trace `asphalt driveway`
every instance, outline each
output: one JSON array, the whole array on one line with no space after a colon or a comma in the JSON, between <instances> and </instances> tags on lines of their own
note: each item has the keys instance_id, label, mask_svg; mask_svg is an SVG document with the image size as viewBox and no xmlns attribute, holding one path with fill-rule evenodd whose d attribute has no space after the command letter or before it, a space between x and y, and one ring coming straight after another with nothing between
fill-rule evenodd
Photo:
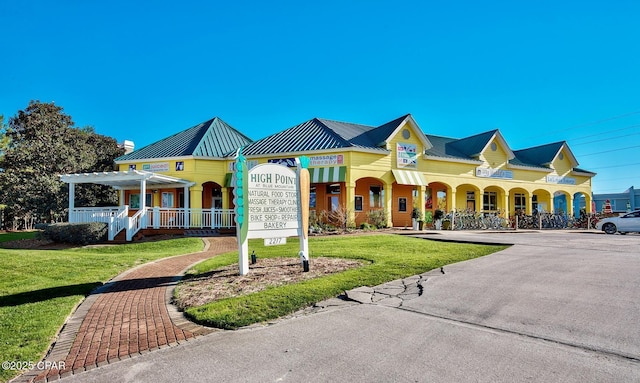
<instances>
[{"instance_id":1,"label":"asphalt driveway","mask_svg":"<svg viewBox=\"0 0 640 383\"><path fill-rule=\"evenodd\" d=\"M278 321L274 324L235 331L216 332L174 347L148 353L63 379L69 382L166 382L197 381L252 382L286 381L417 382L640 382L640 235L616 236L579 232L532 232L498 233L443 232L424 236L431 238L517 244L504 251L481 258L445 267L445 275L430 274L419 297L404 301L400 307L332 300L319 312Z\"/></svg>"}]
</instances>

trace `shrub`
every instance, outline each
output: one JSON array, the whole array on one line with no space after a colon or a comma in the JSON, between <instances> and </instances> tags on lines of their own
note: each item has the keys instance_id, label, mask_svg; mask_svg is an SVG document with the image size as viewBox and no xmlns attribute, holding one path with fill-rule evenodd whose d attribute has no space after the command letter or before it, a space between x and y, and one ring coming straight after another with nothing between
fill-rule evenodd
<instances>
[{"instance_id":1,"label":"shrub","mask_svg":"<svg viewBox=\"0 0 640 383\"><path fill-rule=\"evenodd\" d=\"M386 228L387 226L387 219L384 210L373 210L367 213L367 219L370 224L377 227L378 228Z\"/></svg>"},{"instance_id":2,"label":"shrub","mask_svg":"<svg viewBox=\"0 0 640 383\"><path fill-rule=\"evenodd\" d=\"M76 245L84 245L97 243L106 240L107 236L107 224L102 222L93 222L91 223L62 223L52 224L45 228L42 234L43 237L54 242L68 243Z\"/></svg>"}]
</instances>

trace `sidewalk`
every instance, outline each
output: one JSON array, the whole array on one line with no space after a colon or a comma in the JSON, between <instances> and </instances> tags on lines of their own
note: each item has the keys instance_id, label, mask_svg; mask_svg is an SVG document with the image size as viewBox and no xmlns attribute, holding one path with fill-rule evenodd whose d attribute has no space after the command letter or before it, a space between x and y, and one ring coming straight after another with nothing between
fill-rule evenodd
<instances>
[{"instance_id":1,"label":"sidewalk","mask_svg":"<svg viewBox=\"0 0 640 383\"><path fill-rule=\"evenodd\" d=\"M63 360L65 369L37 370L29 371L14 380L14 382L43 382L56 380L80 372L162 348L172 346L214 330L190 323L169 302L172 290L166 287L173 286L188 267L195 263L225 252L232 251L238 247L235 237L205 238L206 246L202 252L172 257L148 263L122 273L86 298L67 322L54 346L44 361L59 364Z\"/></svg>"}]
</instances>

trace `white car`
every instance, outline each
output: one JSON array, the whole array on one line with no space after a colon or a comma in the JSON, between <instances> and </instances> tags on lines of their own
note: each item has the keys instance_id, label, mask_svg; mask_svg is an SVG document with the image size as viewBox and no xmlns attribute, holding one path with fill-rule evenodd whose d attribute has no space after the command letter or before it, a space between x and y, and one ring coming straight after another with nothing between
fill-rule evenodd
<instances>
[{"instance_id":1,"label":"white car","mask_svg":"<svg viewBox=\"0 0 640 383\"><path fill-rule=\"evenodd\" d=\"M615 234L617 231L621 234L625 234L629 232L636 232L640 233L640 209L617 217L613 217L602 219L596 224L596 228L603 231L608 234Z\"/></svg>"}]
</instances>

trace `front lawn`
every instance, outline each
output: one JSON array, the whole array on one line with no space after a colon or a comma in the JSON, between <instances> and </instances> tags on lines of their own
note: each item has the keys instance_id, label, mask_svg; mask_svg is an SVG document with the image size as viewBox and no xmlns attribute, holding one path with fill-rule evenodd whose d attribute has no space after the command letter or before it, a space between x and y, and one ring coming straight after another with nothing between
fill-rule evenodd
<instances>
[{"instance_id":1,"label":"front lawn","mask_svg":"<svg viewBox=\"0 0 640 383\"><path fill-rule=\"evenodd\" d=\"M66 250L20 250L0 249L0 267L2 274L0 281L0 361L31 361L36 364L45 354L52 340L76 305L95 288L122 272L137 265L169 256L192 253L203 250L202 240L195 238L182 238L162 241L89 248L77 248ZM0 370L0 381L5 381L16 375L18 371Z\"/></svg>"},{"instance_id":2,"label":"front lawn","mask_svg":"<svg viewBox=\"0 0 640 383\"><path fill-rule=\"evenodd\" d=\"M312 237L309 242L311 267L313 267L313 258L321 256L362 260L364 266L327 276L282 286L268 287L259 292L219 300L185 310L186 315L196 322L209 326L227 329L232 329L281 317L328 298L337 296L346 290L361 286L375 286L386 282L419 274L445 265L478 257L502 250L506 247L468 244L445 243L395 235L367 235L363 236L348 236ZM266 258L288 256L296 259L299 246L297 239L290 238L285 246L263 246L263 240L249 240L249 251L255 251L259 259ZM238 252L232 252L202 262L189 271L189 275L199 275L237 262ZM180 291L180 285L174 295L178 298Z\"/></svg>"},{"instance_id":3,"label":"front lawn","mask_svg":"<svg viewBox=\"0 0 640 383\"><path fill-rule=\"evenodd\" d=\"M37 231L17 231L15 232L0 232L0 243L3 242L13 241L17 240L26 239L32 239L36 237L39 232Z\"/></svg>"}]
</instances>

